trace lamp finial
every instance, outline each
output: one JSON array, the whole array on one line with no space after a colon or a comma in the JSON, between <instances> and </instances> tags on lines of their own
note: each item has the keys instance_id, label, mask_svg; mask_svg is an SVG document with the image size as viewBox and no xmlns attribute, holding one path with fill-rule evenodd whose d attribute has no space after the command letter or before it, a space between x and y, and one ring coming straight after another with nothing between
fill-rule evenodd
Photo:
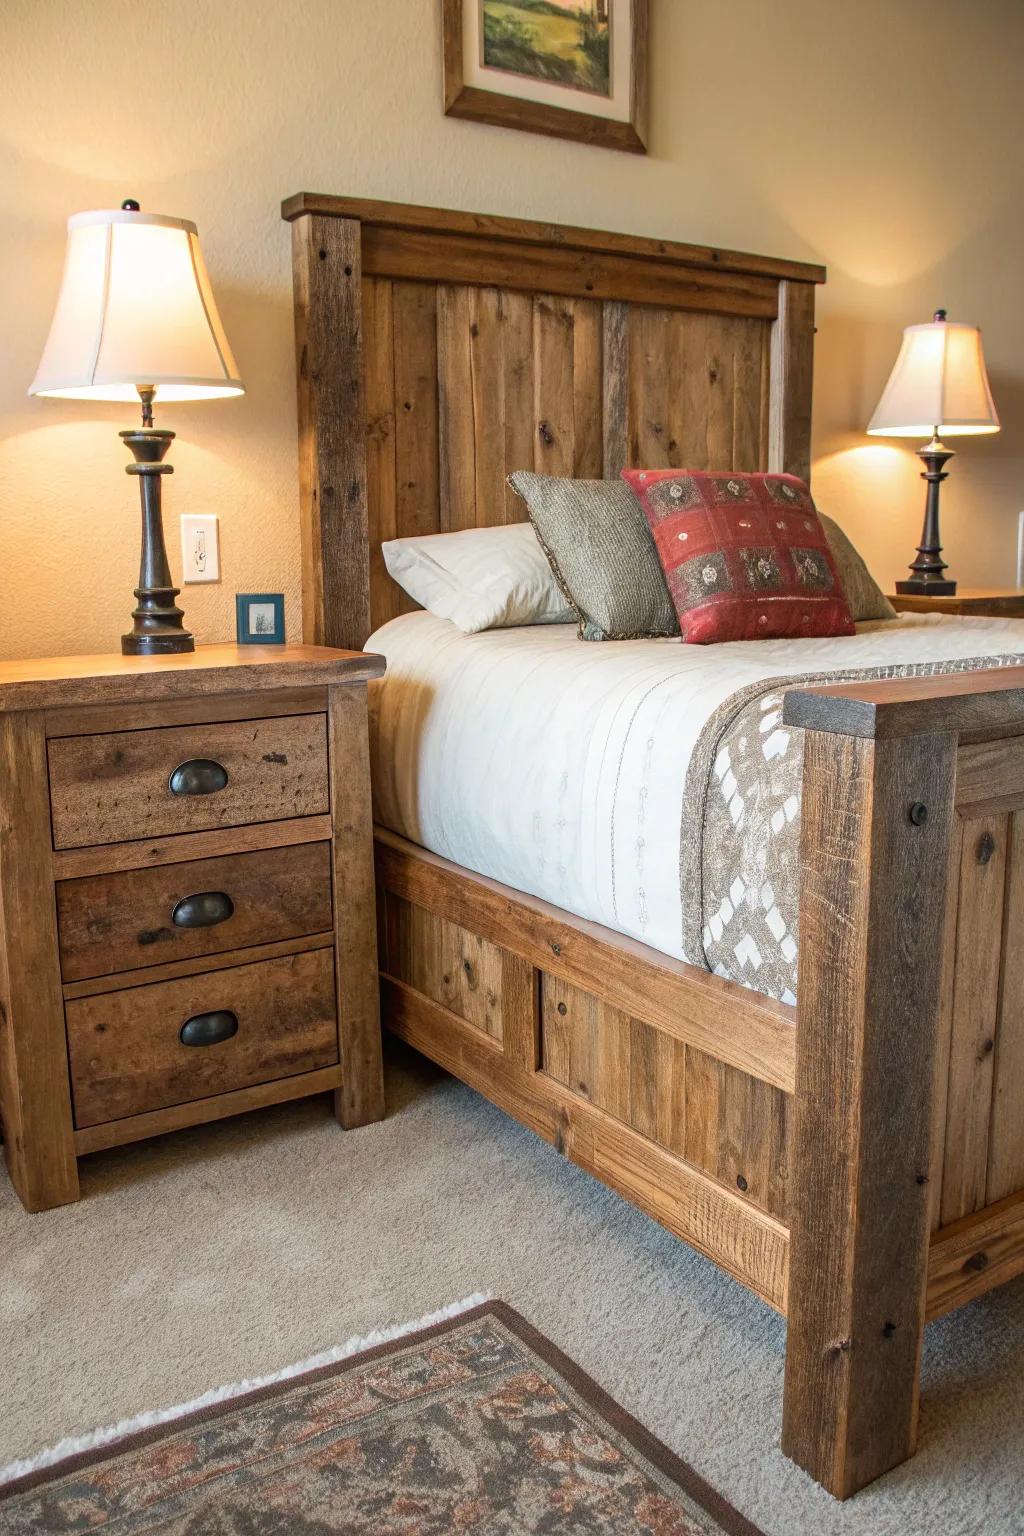
<instances>
[{"instance_id":1,"label":"lamp finial","mask_svg":"<svg viewBox=\"0 0 1024 1536\"><path fill-rule=\"evenodd\" d=\"M140 211L140 203L135 198L127 198L122 201L121 207L122 211L129 211L136 212Z\"/></svg>"},{"instance_id":2,"label":"lamp finial","mask_svg":"<svg viewBox=\"0 0 1024 1536\"><path fill-rule=\"evenodd\" d=\"M947 312L945 308L935 310L933 317L933 322L945 322L947 319Z\"/></svg>"}]
</instances>

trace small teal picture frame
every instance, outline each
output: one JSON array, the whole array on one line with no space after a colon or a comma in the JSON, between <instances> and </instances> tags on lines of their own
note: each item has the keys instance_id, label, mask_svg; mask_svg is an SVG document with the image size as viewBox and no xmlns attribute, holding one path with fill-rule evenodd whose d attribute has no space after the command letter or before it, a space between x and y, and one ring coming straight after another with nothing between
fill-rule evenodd
<instances>
[{"instance_id":1,"label":"small teal picture frame","mask_svg":"<svg viewBox=\"0 0 1024 1536\"><path fill-rule=\"evenodd\" d=\"M236 636L238 644L280 645L285 643L284 595L279 593L262 594L238 593L236 597Z\"/></svg>"}]
</instances>

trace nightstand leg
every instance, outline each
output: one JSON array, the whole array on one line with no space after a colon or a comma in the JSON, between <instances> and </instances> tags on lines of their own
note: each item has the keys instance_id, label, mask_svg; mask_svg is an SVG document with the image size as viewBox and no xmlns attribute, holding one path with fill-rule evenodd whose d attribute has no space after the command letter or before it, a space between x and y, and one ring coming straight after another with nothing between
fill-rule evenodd
<instances>
[{"instance_id":1,"label":"nightstand leg","mask_svg":"<svg viewBox=\"0 0 1024 1536\"><path fill-rule=\"evenodd\" d=\"M372 826L367 720L366 684L330 686L328 693L328 723L332 817L334 826L334 907L336 942L336 971L340 1056L344 1079L335 1096L336 1115L342 1127L351 1128L382 1119L385 1113L379 1009Z\"/></svg>"},{"instance_id":2,"label":"nightstand leg","mask_svg":"<svg viewBox=\"0 0 1024 1536\"><path fill-rule=\"evenodd\" d=\"M0 904L4 939L0 951L0 1115L3 1120L5 1157L15 1189L27 1210L40 1211L79 1199L53 888L46 748L42 714L6 714L0 717Z\"/></svg>"}]
</instances>

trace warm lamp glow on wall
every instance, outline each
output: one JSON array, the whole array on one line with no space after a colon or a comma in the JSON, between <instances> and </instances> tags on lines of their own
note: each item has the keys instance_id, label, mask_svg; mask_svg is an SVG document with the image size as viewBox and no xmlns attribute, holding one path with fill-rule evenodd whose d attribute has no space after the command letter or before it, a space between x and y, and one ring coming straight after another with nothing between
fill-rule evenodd
<instances>
[{"instance_id":1,"label":"warm lamp glow on wall","mask_svg":"<svg viewBox=\"0 0 1024 1536\"><path fill-rule=\"evenodd\" d=\"M238 395L245 393L214 300L194 224L182 219L141 213L137 202L128 199L120 209L80 213L70 218L64 274L51 329L30 394L75 399L142 403L142 427L119 433L136 460L125 471L139 477L142 511L142 551L132 631L121 638L124 654L151 655L193 651L194 639L183 627L183 612L174 602L179 590L172 585L162 527L161 477L173 471L163 462L176 433L153 428L153 401L187 401Z\"/></svg>"},{"instance_id":2,"label":"warm lamp glow on wall","mask_svg":"<svg viewBox=\"0 0 1024 1536\"><path fill-rule=\"evenodd\" d=\"M906 327L897 361L867 430L870 435L932 438L916 451L926 467L921 476L927 483L926 509L921 543L910 567L913 577L896 583L897 593L955 594L956 582L945 577L946 565L941 556L939 517L939 489L946 476L944 465L955 455L939 438L948 435L974 435L999 431L999 422L986 374L980 330L969 325L947 321L945 310L937 310L931 323Z\"/></svg>"}]
</instances>

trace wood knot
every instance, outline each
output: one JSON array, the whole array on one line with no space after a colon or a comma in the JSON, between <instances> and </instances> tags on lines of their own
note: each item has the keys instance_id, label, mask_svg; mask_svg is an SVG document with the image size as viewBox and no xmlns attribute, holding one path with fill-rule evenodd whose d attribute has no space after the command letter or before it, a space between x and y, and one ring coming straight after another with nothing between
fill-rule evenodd
<instances>
[{"instance_id":1,"label":"wood knot","mask_svg":"<svg viewBox=\"0 0 1024 1536\"><path fill-rule=\"evenodd\" d=\"M848 1337L837 1341L829 1347L829 1353L836 1355L852 1351L852 1339Z\"/></svg>"},{"instance_id":2,"label":"wood knot","mask_svg":"<svg viewBox=\"0 0 1024 1536\"><path fill-rule=\"evenodd\" d=\"M985 865L991 860L996 846L991 834L986 832L980 839L977 845L976 855L978 864Z\"/></svg>"},{"instance_id":3,"label":"wood knot","mask_svg":"<svg viewBox=\"0 0 1024 1536\"><path fill-rule=\"evenodd\" d=\"M963 1272L981 1274L988 1266L990 1261L986 1251L979 1251L971 1255L964 1263L962 1267Z\"/></svg>"},{"instance_id":4,"label":"wood knot","mask_svg":"<svg viewBox=\"0 0 1024 1536\"><path fill-rule=\"evenodd\" d=\"M549 425L545 420L538 423L538 432L541 439L547 446L553 445L555 439Z\"/></svg>"},{"instance_id":5,"label":"wood knot","mask_svg":"<svg viewBox=\"0 0 1024 1536\"><path fill-rule=\"evenodd\" d=\"M555 955L560 955L562 951L561 950L561 945L556 942L552 942L550 947Z\"/></svg>"},{"instance_id":6,"label":"wood knot","mask_svg":"<svg viewBox=\"0 0 1024 1536\"><path fill-rule=\"evenodd\" d=\"M746 1192L748 1188L748 1181L742 1174L738 1175L736 1180L737 1186L742 1192Z\"/></svg>"},{"instance_id":7,"label":"wood knot","mask_svg":"<svg viewBox=\"0 0 1024 1536\"><path fill-rule=\"evenodd\" d=\"M887 1339L892 1338L895 1334L897 1330L897 1325L891 1321L887 1321L884 1325L882 1331L882 1336Z\"/></svg>"},{"instance_id":8,"label":"wood knot","mask_svg":"<svg viewBox=\"0 0 1024 1536\"><path fill-rule=\"evenodd\" d=\"M470 324L470 336L475 339L479 337L479 324L475 321Z\"/></svg>"},{"instance_id":9,"label":"wood knot","mask_svg":"<svg viewBox=\"0 0 1024 1536\"><path fill-rule=\"evenodd\" d=\"M567 1013L567 1005L561 1001L557 1005L557 1012L564 1017Z\"/></svg>"}]
</instances>

